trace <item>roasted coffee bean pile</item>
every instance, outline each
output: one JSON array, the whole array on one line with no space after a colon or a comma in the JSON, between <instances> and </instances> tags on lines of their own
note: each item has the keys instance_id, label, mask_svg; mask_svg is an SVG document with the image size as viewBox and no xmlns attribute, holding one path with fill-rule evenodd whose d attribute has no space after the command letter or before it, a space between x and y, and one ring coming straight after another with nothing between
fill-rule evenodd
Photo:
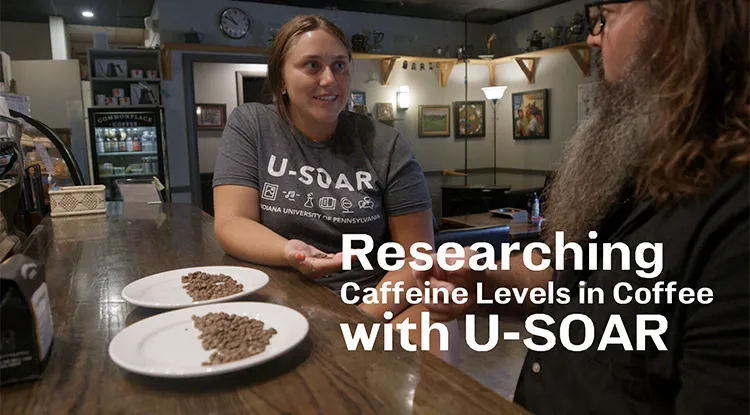
<instances>
[{"instance_id":1,"label":"roasted coffee bean pile","mask_svg":"<svg viewBox=\"0 0 750 415\"><path fill-rule=\"evenodd\" d=\"M210 350L217 349L210 356L208 361L202 362L203 366L226 363L246 358L254 355L263 352L270 342L271 337L277 333L274 328L264 329L264 322L259 320L233 314L230 315L224 312L212 312L200 317L193 315L192 318L195 326L201 333L200 337L204 350Z\"/></svg>"},{"instance_id":2,"label":"roasted coffee bean pile","mask_svg":"<svg viewBox=\"0 0 750 415\"><path fill-rule=\"evenodd\" d=\"M244 286L225 274L210 274L202 272L193 272L182 278L183 287L194 301L204 301L223 297L242 292Z\"/></svg>"}]
</instances>

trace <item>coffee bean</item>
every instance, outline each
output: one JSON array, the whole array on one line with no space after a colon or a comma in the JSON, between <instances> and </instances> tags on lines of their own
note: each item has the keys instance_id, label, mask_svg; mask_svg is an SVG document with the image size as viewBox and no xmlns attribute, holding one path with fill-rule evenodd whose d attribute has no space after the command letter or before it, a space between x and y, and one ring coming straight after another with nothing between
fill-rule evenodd
<instances>
[{"instance_id":1,"label":"coffee bean","mask_svg":"<svg viewBox=\"0 0 750 415\"><path fill-rule=\"evenodd\" d=\"M184 285L183 287L194 301L204 301L229 296L243 291L243 285L226 275L222 274L211 274L197 271L181 277L181 280Z\"/></svg>"},{"instance_id":2,"label":"coffee bean","mask_svg":"<svg viewBox=\"0 0 750 415\"><path fill-rule=\"evenodd\" d=\"M278 332L273 328L264 329L264 322L243 316L221 312L219 313L209 313L203 316L192 316L195 326L201 333L198 338L203 341L201 343L204 350L211 350L216 349L202 365L210 365L230 362L243 359L259 353L263 352L270 343L270 338Z\"/></svg>"}]
</instances>

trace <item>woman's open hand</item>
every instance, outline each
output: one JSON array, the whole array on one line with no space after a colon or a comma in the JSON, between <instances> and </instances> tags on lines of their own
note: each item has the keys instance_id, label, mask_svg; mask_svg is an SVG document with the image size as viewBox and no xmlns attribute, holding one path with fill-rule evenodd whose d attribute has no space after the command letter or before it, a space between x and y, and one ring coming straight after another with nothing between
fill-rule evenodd
<instances>
[{"instance_id":1,"label":"woman's open hand","mask_svg":"<svg viewBox=\"0 0 750 415\"><path fill-rule=\"evenodd\" d=\"M284 250L284 257L290 265L305 275L311 278L319 278L335 272L340 271L343 265L342 253L338 253L334 254L326 253L300 240L289 240L286 244Z\"/></svg>"}]
</instances>

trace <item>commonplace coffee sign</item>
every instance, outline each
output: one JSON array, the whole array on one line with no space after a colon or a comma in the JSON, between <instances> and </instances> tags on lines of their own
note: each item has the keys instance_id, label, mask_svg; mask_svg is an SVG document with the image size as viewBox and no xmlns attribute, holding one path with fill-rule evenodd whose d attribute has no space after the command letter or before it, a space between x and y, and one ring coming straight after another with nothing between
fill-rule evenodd
<instances>
[{"instance_id":1,"label":"commonplace coffee sign","mask_svg":"<svg viewBox=\"0 0 750 415\"><path fill-rule=\"evenodd\" d=\"M113 128L130 127L145 127L154 125L154 119L153 114L145 112L130 112L126 113L104 113L95 115L95 127L109 127Z\"/></svg>"}]
</instances>

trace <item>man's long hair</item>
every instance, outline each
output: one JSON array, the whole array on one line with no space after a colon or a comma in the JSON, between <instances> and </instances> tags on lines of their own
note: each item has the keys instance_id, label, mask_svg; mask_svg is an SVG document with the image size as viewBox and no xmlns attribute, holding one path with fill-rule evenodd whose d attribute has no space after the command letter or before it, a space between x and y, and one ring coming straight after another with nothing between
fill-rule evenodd
<instances>
[{"instance_id":1,"label":"man's long hair","mask_svg":"<svg viewBox=\"0 0 750 415\"><path fill-rule=\"evenodd\" d=\"M750 163L750 139L748 120L750 110L748 74L749 63L748 0L647 0L650 6L653 38L649 41L654 48L646 64L650 65L656 87L656 107L651 124L650 140L653 145L648 160L637 176L637 191L640 197L650 197L659 203L674 202L697 196L716 186L729 176L748 167Z\"/></svg>"}]
</instances>

